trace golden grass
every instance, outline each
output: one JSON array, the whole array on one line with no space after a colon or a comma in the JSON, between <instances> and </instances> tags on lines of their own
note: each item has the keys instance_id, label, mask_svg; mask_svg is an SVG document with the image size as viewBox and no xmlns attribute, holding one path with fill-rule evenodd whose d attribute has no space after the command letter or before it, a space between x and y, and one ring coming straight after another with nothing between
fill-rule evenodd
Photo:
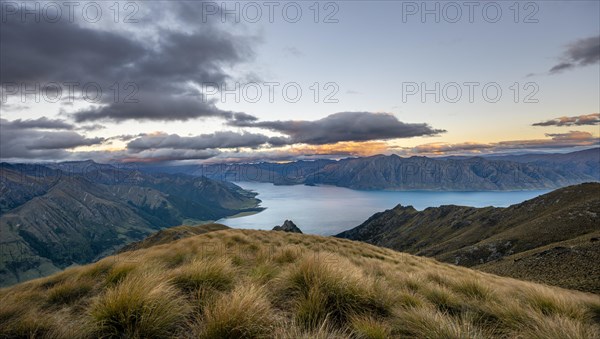
<instances>
[{"instance_id":1,"label":"golden grass","mask_svg":"<svg viewBox=\"0 0 600 339\"><path fill-rule=\"evenodd\" d=\"M94 335L101 337L117 337L122 336L133 338L166 337L177 331L178 327L182 325L190 309L185 300L177 292L175 288L164 281L160 276L149 274L145 274L126 278L120 283L99 296L90 307L91 320L95 326Z\"/></svg>"},{"instance_id":2,"label":"golden grass","mask_svg":"<svg viewBox=\"0 0 600 339\"><path fill-rule=\"evenodd\" d=\"M229 293L223 295L206 308L197 328L198 337L208 339L235 338L263 338L270 337L275 327L275 319L270 302L263 289L251 284L246 286L239 286L234 290Z\"/></svg>"},{"instance_id":3,"label":"golden grass","mask_svg":"<svg viewBox=\"0 0 600 339\"><path fill-rule=\"evenodd\" d=\"M104 259L94 264L69 269L51 276L0 290L0 338L27 337L72 338L122 337L141 338L371 338L599 338L600 296L496 276L347 240L279 232L240 230L223 230L186 238Z\"/></svg>"}]
</instances>

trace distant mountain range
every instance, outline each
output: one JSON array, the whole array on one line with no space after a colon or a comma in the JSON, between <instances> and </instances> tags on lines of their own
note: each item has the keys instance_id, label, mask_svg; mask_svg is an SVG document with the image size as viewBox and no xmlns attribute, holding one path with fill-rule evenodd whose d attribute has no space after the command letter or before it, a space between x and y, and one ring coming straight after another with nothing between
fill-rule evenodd
<instances>
[{"instance_id":1,"label":"distant mountain range","mask_svg":"<svg viewBox=\"0 0 600 339\"><path fill-rule=\"evenodd\" d=\"M279 185L290 185L301 184L312 185L319 184L332 185L363 190L445 190L460 191L483 190L522 190L559 188L570 185L593 181L600 181L600 147L566 154L541 154L485 157L458 157L438 158L416 157L405 158L394 155L386 156L382 155L360 158L350 158L337 161L332 160L298 161L287 163L227 164L180 166L139 166L142 171L180 172L193 175L203 175L217 180L270 182Z\"/></svg>"},{"instance_id":2,"label":"distant mountain range","mask_svg":"<svg viewBox=\"0 0 600 339\"><path fill-rule=\"evenodd\" d=\"M374 215L356 228L340 233L336 237L362 241L408 253L431 257L450 263L475 268L497 274L562 286L568 288L600 293L600 183L588 183L563 188L507 208L479 208L449 205L417 211L411 206L400 206Z\"/></svg>"},{"instance_id":3,"label":"distant mountain range","mask_svg":"<svg viewBox=\"0 0 600 339\"><path fill-rule=\"evenodd\" d=\"M260 210L255 194L230 183L180 174L151 174L129 169L87 161L44 165L16 164L0 163L0 286L48 274L73 264L87 263L111 253L126 244L143 238L159 229L191 222L211 221L242 212Z\"/></svg>"}]
</instances>

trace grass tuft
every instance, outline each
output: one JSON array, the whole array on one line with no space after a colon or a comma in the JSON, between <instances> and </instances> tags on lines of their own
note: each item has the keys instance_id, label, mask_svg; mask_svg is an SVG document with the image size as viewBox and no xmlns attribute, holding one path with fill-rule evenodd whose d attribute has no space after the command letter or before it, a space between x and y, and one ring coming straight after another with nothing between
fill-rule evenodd
<instances>
[{"instance_id":1,"label":"grass tuft","mask_svg":"<svg viewBox=\"0 0 600 339\"><path fill-rule=\"evenodd\" d=\"M384 295L380 290L375 281L365 275L346 261L338 257L336 265L326 264L313 257L305 257L297 266L293 267L289 273L283 280L284 294L288 294L296 300L298 309L297 320L310 328L314 327L316 323L323 321L326 316L333 325L344 326L351 316L367 314L386 316L389 312L390 306Z\"/></svg>"},{"instance_id":2,"label":"grass tuft","mask_svg":"<svg viewBox=\"0 0 600 339\"><path fill-rule=\"evenodd\" d=\"M173 283L184 291L189 292L195 291L201 289L213 289L221 291L225 291L232 288L235 276L235 272L230 261L226 258L210 260L205 259L201 260L197 260L176 270L173 274Z\"/></svg>"},{"instance_id":3,"label":"grass tuft","mask_svg":"<svg viewBox=\"0 0 600 339\"><path fill-rule=\"evenodd\" d=\"M165 337L173 335L183 323L190 309L187 303L172 286L155 275L146 274L127 277L115 287L109 289L91 305L91 316L96 336L105 338L116 337L140 338L159 337Z\"/></svg>"},{"instance_id":4,"label":"grass tuft","mask_svg":"<svg viewBox=\"0 0 600 339\"><path fill-rule=\"evenodd\" d=\"M203 318L198 325L198 337L208 339L235 338L265 338L270 336L274 329L275 319L270 303L263 289L254 285L241 286L215 300L215 302L205 308Z\"/></svg>"}]
</instances>

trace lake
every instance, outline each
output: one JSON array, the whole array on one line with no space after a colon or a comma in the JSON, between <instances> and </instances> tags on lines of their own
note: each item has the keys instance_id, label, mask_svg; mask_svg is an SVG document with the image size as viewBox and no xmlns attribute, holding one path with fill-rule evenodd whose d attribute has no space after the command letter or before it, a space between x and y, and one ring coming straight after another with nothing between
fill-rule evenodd
<instances>
[{"instance_id":1,"label":"lake","mask_svg":"<svg viewBox=\"0 0 600 339\"><path fill-rule=\"evenodd\" d=\"M417 210L451 204L478 207L492 206L503 207L522 202L548 192L551 190L521 191L444 192L420 191L361 191L331 186L307 186L303 185L285 186L277 186L270 183L246 182L235 182L241 187L258 193L257 198L262 200L261 206L267 209L259 213L247 216L221 219L217 222L236 228L271 230L275 225L280 225L287 219L292 220L304 233L324 235L332 235L359 225L375 213L390 209L399 204L414 206Z\"/></svg>"}]
</instances>

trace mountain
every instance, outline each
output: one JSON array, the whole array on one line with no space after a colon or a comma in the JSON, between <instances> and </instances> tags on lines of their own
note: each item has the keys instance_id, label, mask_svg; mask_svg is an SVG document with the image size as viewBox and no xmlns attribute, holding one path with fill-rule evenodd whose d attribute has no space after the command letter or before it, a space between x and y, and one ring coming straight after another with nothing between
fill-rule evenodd
<instances>
[{"instance_id":1,"label":"mountain","mask_svg":"<svg viewBox=\"0 0 600 339\"><path fill-rule=\"evenodd\" d=\"M438 158L416 157L405 158L394 155L343 159L338 161L331 160L299 161L287 163L228 164L217 164L201 166L146 167L140 164L140 169L146 171L158 171L181 172L192 175L201 175L218 180L270 182L279 185L290 185L301 184L312 185L319 184L332 185L363 190L440 190L461 191L484 190L525 190L558 188L570 185L600 180L600 148L565 154L554 154L499 157L458 157Z\"/></svg>"},{"instance_id":2,"label":"mountain","mask_svg":"<svg viewBox=\"0 0 600 339\"><path fill-rule=\"evenodd\" d=\"M0 290L0 337L99 338L388 338L596 338L600 335L600 296L506 278L349 240L283 232L225 229L195 235L107 257L93 264L68 269L59 273Z\"/></svg>"},{"instance_id":3,"label":"mountain","mask_svg":"<svg viewBox=\"0 0 600 339\"><path fill-rule=\"evenodd\" d=\"M580 173L588 175L600 180L600 148L596 148L562 154L536 154L510 155L488 157L489 159L500 160L505 160L523 163L527 163L542 167L550 168L565 173Z\"/></svg>"},{"instance_id":4,"label":"mountain","mask_svg":"<svg viewBox=\"0 0 600 339\"><path fill-rule=\"evenodd\" d=\"M527 201L505 208L484 207L479 208L450 205L430 208L418 212L411 206L400 206L374 215L356 228L340 233L337 237L362 241L409 253L436 258L443 261L505 275L552 284L568 288L600 293L600 269L597 264L600 259L600 242L596 241L600 236L600 183L587 183L560 189Z\"/></svg>"},{"instance_id":5,"label":"mountain","mask_svg":"<svg viewBox=\"0 0 600 339\"><path fill-rule=\"evenodd\" d=\"M242 212L256 210L259 200L255 198L256 193L246 191L235 185L202 177L195 177L184 175L149 174L91 162L81 162L46 166L27 164L0 164L0 254L0 286L41 276L75 264L84 264L111 253L129 242L140 240L156 230L189 222L199 222L215 220Z\"/></svg>"}]
</instances>

